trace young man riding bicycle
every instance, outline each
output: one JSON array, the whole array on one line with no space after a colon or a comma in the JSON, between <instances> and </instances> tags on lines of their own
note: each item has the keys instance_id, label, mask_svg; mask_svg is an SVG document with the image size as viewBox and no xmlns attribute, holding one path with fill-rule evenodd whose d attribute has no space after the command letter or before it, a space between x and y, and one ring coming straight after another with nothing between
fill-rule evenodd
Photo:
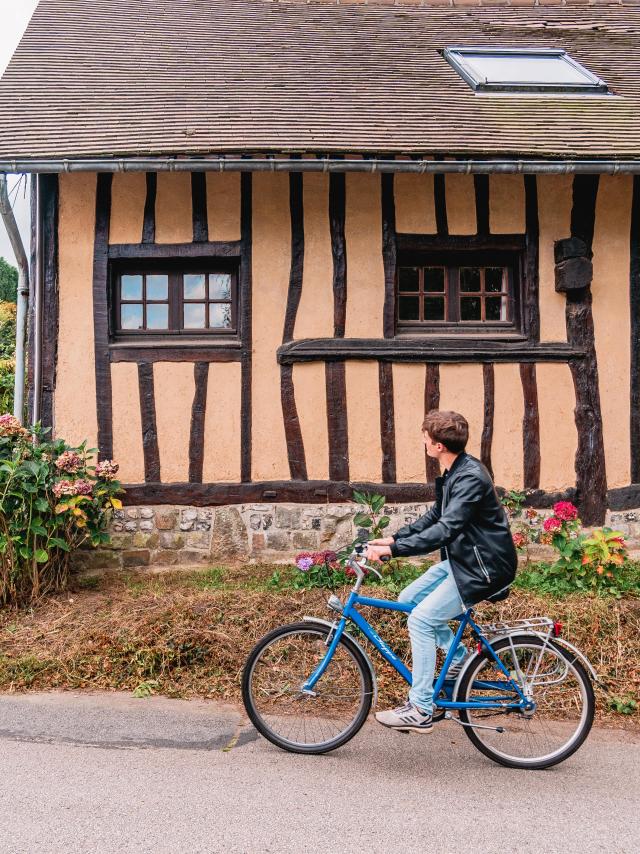
<instances>
[{"instance_id":1,"label":"young man riding bicycle","mask_svg":"<svg viewBox=\"0 0 640 854\"><path fill-rule=\"evenodd\" d=\"M424 555L440 548L441 560L399 594L399 601L416 605L407 618L412 650L412 685L407 703L397 708L377 713L375 718L385 726L405 731L428 732L432 730L433 690L437 646L447 652L454 636L447 622L481 600L503 598L516 573L517 557L506 514L496 493L490 474L481 462L465 452L469 430L467 420L459 413L433 410L426 415L422 428L427 454L438 461L444 472L436 481L436 500L434 506L417 521L400 529L394 536L370 541L367 552L368 560L379 560L385 556L401 556ZM446 678L456 678L467 656L466 649L460 645Z\"/></svg>"}]
</instances>

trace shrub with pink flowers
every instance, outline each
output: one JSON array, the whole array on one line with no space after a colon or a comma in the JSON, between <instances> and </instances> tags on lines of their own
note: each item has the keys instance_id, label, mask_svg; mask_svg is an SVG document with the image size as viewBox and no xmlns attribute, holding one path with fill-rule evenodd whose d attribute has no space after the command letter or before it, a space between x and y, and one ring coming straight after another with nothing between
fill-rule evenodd
<instances>
[{"instance_id":1,"label":"shrub with pink flowers","mask_svg":"<svg viewBox=\"0 0 640 854\"><path fill-rule=\"evenodd\" d=\"M0 415L0 605L29 603L46 593L62 589L67 581L70 552L86 541L96 546L109 542L107 527L111 511L123 507L118 495L122 490L116 478L118 467L111 459L94 464L93 459L95 452L83 446L70 448L63 440L48 441L40 427L26 429L11 415Z\"/></svg>"}]
</instances>

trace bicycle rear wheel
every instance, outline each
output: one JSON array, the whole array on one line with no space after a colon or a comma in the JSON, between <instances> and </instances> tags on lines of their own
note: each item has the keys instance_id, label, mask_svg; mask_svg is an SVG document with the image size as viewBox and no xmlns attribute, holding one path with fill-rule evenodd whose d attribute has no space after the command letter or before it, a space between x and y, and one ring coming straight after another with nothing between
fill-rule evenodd
<instances>
[{"instance_id":1,"label":"bicycle rear wheel","mask_svg":"<svg viewBox=\"0 0 640 854\"><path fill-rule=\"evenodd\" d=\"M591 681L582 664L569 652L552 641L546 642L536 635L518 635L491 643L493 650L528 699L536 705L532 711L509 710L508 703L517 703L519 698L491 655L486 650L470 662L462 676L456 699L465 702L480 702L490 696L504 698L501 707L495 709L483 708L459 711L461 722L479 727L465 726L466 735L478 749L495 762L510 767L529 769L544 769L563 761L573 754L585 740L592 726L595 707L595 697ZM496 732L496 727L502 727L505 732Z\"/></svg>"},{"instance_id":2,"label":"bicycle rear wheel","mask_svg":"<svg viewBox=\"0 0 640 854\"><path fill-rule=\"evenodd\" d=\"M247 660L243 673L242 684L243 700L248 716L258 731L278 747L293 752L307 754L325 753L344 744L354 736L365 722L372 703L373 683L368 664L358 646L344 634L326 670L311 693L303 693L302 687L326 654L329 626L305 622L279 627L259 641Z\"/></svg>"}]
</instances>

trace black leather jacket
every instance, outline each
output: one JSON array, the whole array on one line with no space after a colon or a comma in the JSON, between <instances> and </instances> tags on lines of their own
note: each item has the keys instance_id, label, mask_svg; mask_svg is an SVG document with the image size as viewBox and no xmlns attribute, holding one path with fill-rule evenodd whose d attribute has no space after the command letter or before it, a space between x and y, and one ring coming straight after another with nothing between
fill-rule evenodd
<instances>
[{"instance_id":1,"label":"black leather jacket","mask_svg":"<svg viewBox=\"0 0 640 854\"><path fill-rule=\"evenodd\" d=\"M479 460L463 452L454 461L446 477L436 478L436 501L432 508L417 521L400 529L395 535L391 551L394 556L406 556L426 554L440 548L442 559L448 558L465 608L489 597L494 601L507 597L505 589L516 578L517 556L506 514L499 500L489 473Z\"/></svg>"}]
</instances>

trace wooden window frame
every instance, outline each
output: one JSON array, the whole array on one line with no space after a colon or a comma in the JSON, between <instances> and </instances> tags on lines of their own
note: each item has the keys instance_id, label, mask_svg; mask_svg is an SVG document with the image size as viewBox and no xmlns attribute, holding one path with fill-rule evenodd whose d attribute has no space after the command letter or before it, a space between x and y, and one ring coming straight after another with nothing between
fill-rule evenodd
<instances>
[{"instance_id":1,"label":"wooden window frame","mask_svg":"<svg viewBox=\"0 0 640 854\"><path fill-rule=\"evenodd\" d=\"M238 263L232 259L201 258L197 259L135 259L112 262L110 268L109 287L110 303L110 341L115 344L124 343L133 345L153 342L159 346L174 345L179 342L209 341L213 344L239 342L241 337L238 280L239 276ZM169 330L150 329L122 330L120 323L122 305L142 302L144 323L148 304L143 284L143 296L141 300L121 300L121 276L126 275L148 275L159 274L168 276L168 299L164 301L151 301L151 304L168 304ZM223 300L206 298L185 300L182 291L184 274L206 274L227 273L231 275L231 300ZM205 303L205 321L209 320L209 307L213 304L231 304L231 328L208 328L192 329L184 327L184 305Z\"/></svg>"},{"instance_id":2,"label":"wooden window frame","mask_svg":"<svg viewBox=\"0 0 640 854\"><path fill-rule=\"evenodd\" d=\"M444 250L430 249L423 251L401 251L398 255L395 285L395 332L397 336L416 336L449 334L453 336L461 335L482 338L488 336L524 336L524 325L522 315L522 289L524 265L524 252L512 249L448 249ZM459 319L460 297L459 270L464 267L501 267L507 270L508 292L507 302L509 319L505 321L465 321ZM419 269L419 291L411 293L419 298L442 293L445 300L445 320L420 320L408 321L399 319L399 284L400 268L415 267ZM425 292L423 288L424 269L429 267L440 267L445 269L445 292ZM480 297L482 306L486 296L499 296L501 292L485 292L482 287L481 291L469 292L469 295Z\"/></svg>"}]
</instances>

